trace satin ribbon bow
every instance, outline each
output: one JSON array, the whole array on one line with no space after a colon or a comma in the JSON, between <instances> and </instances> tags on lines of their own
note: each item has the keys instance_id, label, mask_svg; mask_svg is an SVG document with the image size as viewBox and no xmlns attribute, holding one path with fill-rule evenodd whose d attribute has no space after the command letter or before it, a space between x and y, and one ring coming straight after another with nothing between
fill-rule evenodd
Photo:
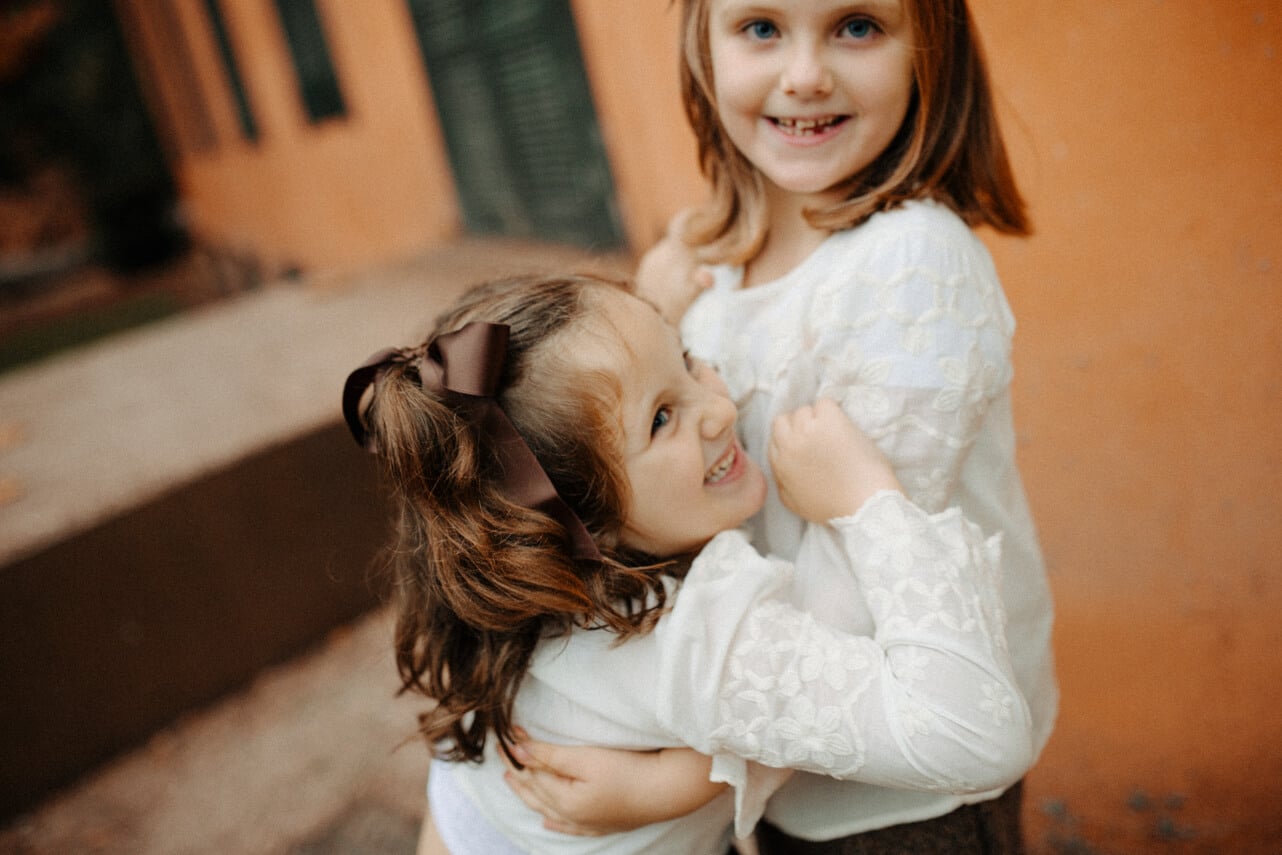
<instances>
[{"instance_id":1,"label":"satin ribbon bow","mask_svg":"<svg viewBox=\"0 0 1282 855\"><path fill-rule=\"evenodd\" d=\"M385 370L397 363L416 363L423 388L439 393L446 391L462 396L455 410L476 424L482 437L492 447L501 470L500 489L504 497L516 504L546 513L561 523L571 537L574 557L601 560L601 555L581 520L558 493L540 464L498 403L496 395L503 368L509 334L508 325L473 322L456 331L436 337L423 352L386 349L374 354L349 375L344 386L342 402L345 421L358 444L376 454L377 445L365 426L360 409L361 398Z\"/></svg>"}]
</instances>

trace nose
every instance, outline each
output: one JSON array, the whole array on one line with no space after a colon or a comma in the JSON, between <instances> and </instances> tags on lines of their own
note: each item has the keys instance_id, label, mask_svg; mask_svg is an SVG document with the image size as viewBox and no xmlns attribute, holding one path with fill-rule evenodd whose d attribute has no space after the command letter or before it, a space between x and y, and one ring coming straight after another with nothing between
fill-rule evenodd
<instances>
[{"instance_id":1,"label":"nose","mask_svg":"<svg viewBox=\"0 0 1282 855\"><path fill-rule=\"evenodd\" d=\"M733 429L737 419L737 412L734 403L727 397L712 390L705 390L700 417L700 434L704 440L717 440L723 438L728 431Z\"/></svg>"},{"instance_id":2,"label":"nose","mask_svg":"<svg viewBox=\"0 0 1282 855\"><path fill-rule=\"evenodd\" d=\"M823 57L822 49L810 44L799 43L793 45L788 55L781 75L780 84L783 91L788 94L804 98L825 96L833 90L833 77Z\"/></svg>"}]
</instances>

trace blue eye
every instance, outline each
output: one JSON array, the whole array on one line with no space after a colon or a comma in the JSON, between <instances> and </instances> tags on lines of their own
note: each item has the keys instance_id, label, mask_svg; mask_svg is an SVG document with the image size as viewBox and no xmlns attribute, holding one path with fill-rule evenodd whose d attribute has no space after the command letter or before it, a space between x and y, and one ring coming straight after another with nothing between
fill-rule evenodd
<instances>
[{"instance_id":1,"label":"blue eye","mask_svg":"<svg viewBox=\"0 0 1282 855\"><path fill-rule=\"evenodd\" d=\"M765 20L756 20L747 24L743 29L744 32L758 39L766 40L771 38L776 35L778 31L774 24Z\"/></svg>"},{"instance_id":2,"label":"blue eye","mask_svg":"<svg viewBox=\"0 0 1282 855\"><path fill-rule=\"evenodd\" d=\"M655 414L651 428L651 436L656 433L670 422L672 417L670 409L666 406L659 409Z\"/></svg>"},{"instance_id":3,"label":"blue eye","mask_svg":"<svg viewBox=\"0 0 1282 855\"><path fill-rule=\"evenodd\" d=\"M844 23L842 27L842 33L852 38L859 40L869 39L880 30L872 20L865 18L854 18Z\"/></svg>"}]
</instances>

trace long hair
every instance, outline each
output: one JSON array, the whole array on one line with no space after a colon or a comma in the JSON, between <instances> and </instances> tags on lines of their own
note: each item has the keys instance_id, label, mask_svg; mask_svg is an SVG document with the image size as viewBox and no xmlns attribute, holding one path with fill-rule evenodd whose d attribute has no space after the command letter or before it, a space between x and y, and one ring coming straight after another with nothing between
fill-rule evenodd
<instances>
[{"instance_id":1,"label":"long hair","mask_svg":"<svg viewBox=\"0 0 1282 855\"><path fill-rule=\"evenodd\" d=\"M890 209L909 199L932 198L951 206L970 226L987 225L1005 234L1026 235L1032 231L1025 204L1015 182L996 116L987 67L980 40L965 0L905 0L913 36L913 94L904 121L889 145L869 166L836 186L844 200L827 208L806 212L811 226L834 231L858 225L877 212ZM709 0L682 0L680 85L686 114L696 137L700 167L712 185L712 199L691 218L685 240L696 247L704 261L746 263L764 246L768 224L764 178L733 144L719 122L709 41Z\"/></svg>"},{"instance_id":2,"label":"long hair","mask_svg":"<svg viewBox=\"0 0 1282 855\"><path fill-rule=\"evenodd\" d=\"M453 760L481 760L488 733L494 733L504 751L512 740L511 706L538 641L582 626L613 631L622 639L651 629L666 605L660 567L649 557L630 553L617 542L629 496L619 453L618 385L606 377L572 369L558 337L583 319L595 295L628 287L601 279L571 276L498 280L473 289L438 320L431 338L477 320L511 327L497 400L566 502L576 511L604 557L599 561L573 558L566 531L553 517L508 501L499 489L494 456L476 427L442 396L422 388L413 361L395 364L378 379L366 418L393 489L398 521L390 561L396 585L396 659L403 690L422 693L436 702L420 719L420 731L435 754Z\"/></svg>"}]
</instances>

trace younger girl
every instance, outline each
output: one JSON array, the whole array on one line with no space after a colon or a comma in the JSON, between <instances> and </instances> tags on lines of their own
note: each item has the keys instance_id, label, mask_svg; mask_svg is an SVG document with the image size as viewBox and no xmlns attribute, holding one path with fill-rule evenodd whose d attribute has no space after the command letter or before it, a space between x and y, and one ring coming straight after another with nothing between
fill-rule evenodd
<instances>
[{"instance_id":1,"label":"younger girl","mask_svg":"<svg viewBox=\"0 0 1282 855\"><path fill-rule=\"evenodd\" d=\"M421 718L421 730L438 759L430 774L432 814L423 851L493 854L507 852L663 852L723 855L734 814L748 830L781 775L743 759L896 785L986 789L1009 783L1029 760L1028 717L1009 668L995 583L996 546L954 510L932 517L906 501L886 463L830 401L781 417L771 450L780 492L797 512L824 525L856 592L847 606L872 616L877 630L861 636L837 633L784 603L790 566L757 554L736 528L759 509L766 493L763 475L735 438L735 409L714 373L684 355L676 332L650 306L616 285L587 277L496 282L473 291L438 323L437 333L418 349L382 352L352 374L344 390L344 411L355 437L382 458L395 490L400 523L393 556L398 582L397 659L404 685L437 701ZM503 753L510 754L517 725L541 739L642 749L690 745L712 758L701 777L734 785L687 816L600 838L572 837L547 830L504 783Z\"/></svg>"},{"instance_id":2,"label":"younger girl","mask_svg":"<svg viewBox=\"0 0 1282 855\"><path fill-rule=\"evenodd\" d=\"M1003 592L1015 674L1033 715L1035 746L1039 752L1051 732L1058 697L1051 655L1052 600L1017 467L1010 398L1012 318L989 254L969 227L986 225L1009 234L1027 234L1028 224L999 133L978 38L964 0L682 0L683 96L713 198L679 220L683 229L643 261L640 286L680 323L690 351L718 366L737 405L747 452L760 457L768 446L774 417L821 396L835 399L888 456L910 499L929 511L955 507L990 533L1003 533ZM995 835L1018 851L1018 789L969 797L798 774L771 800L760 842L762 853L982 851L979 834ZM833 554L830 531L796 515L773 490L750 528L757 547L798 563L798 604L848 631L867 631L868 618L842 623L825 608L856 593ZM563 804L563 779L532 775L523 792L554 815L593 824ZM711 265L713 283L681 316L694 293L659 294L660 287L689 283L690 254ZM531 746L535 756L564 772L583 761ZM629 779L625 756L605 767ZM954 828L981 828L992 825L958 843Z\"/></svg>"}]
</instances>

